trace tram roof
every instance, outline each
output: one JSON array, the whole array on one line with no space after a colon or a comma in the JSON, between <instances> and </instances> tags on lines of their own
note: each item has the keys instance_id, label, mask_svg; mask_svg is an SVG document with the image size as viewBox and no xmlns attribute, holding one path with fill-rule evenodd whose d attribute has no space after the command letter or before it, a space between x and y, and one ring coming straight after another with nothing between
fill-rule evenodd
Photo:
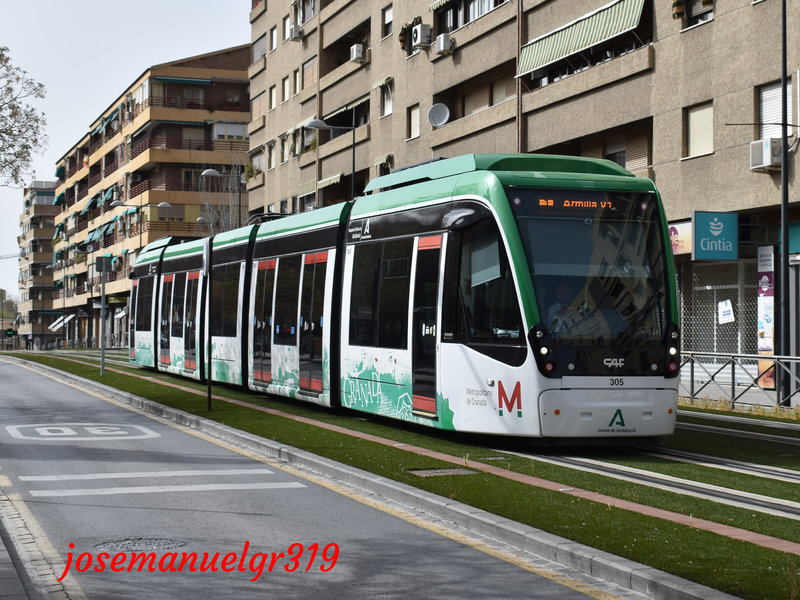
<instances>
[{"instance_id":1,"label":"tram roof","mask_svg":"<svg viewBox=\"0 0 800 600\"><path fill-rule=\"evenodd\" d=\"M551 174L563 178L567 176L583 177L587 175L600 176L634 177L633 174L611 161L584 157L538 154L470 154L452 158L434 160L418 165L405 168L371 180L365 189L365 193L373 192L377 190L389 190L410 185L477 171L538 174L539 176Z\"/></svg>"}]
</instances>

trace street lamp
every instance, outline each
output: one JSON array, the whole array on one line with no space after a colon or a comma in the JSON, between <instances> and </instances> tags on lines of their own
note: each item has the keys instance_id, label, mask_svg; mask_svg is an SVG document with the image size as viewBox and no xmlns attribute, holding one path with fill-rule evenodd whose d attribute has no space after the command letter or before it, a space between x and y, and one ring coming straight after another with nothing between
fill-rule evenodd
<instances>
[{"instance_id":1,"label":"street lamp","mask_svg":"<svg viewBox=\"0 0 800 600\"><path fill-rule=\"evenodd\" d=\"M242 190L242 186L246 181L244 173L238 174L230 173L232 174L222 174L215 169L211 168L204 170L201 174L201 178L212 177L230 177L239 179L237 187L238 191L237 198L237 227L241 227L241 212Z\"/></svg>"},{"instance_id":2,"label":"street lamp","mask_svg":"<svg viewBox=\"0 0 800 600\"><path fill-rule=\"evenodd\" d=\"M335 126L329 125L322 120L318 119L313 119L305 125L306 128L318 130L334 130L332 129L348 130L352 130L352 142L351 146L352 152L351 179L351 194L350 199L352 202L355 198L355 151L356 143L355 139L356 121L356 117L355 106L352 109L352 126Z\"/></svg>"}]
</instances>

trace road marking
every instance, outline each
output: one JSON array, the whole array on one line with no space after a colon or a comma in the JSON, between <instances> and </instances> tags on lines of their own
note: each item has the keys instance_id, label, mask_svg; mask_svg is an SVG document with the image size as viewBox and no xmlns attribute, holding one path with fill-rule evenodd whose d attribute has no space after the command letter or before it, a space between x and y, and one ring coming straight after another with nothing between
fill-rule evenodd
<instances>
[{"instance_id":1,"label":"road marking","mask_svg":"<svg viewBox=\"0 0 800 600\"><path fill-rule=\"evenodd\" d=\"M158 438L160 434L144 426L138 425L95 423L41 423L10 426L5 427L12 438L42 441L64 441L68 442L83 441L134 440Z\"/></svg>"},{"instance_id":2,"label":"road marking","mask_svg":"<svg viewBox=\"0 0 800 600\"><path fill-rule=\"evenodd\" d=\"M281 483L263 482L261 483L229 484L208 484L186 485L117 487L103 488L75 489L45 490L30 490L30 494L35 497L63 497L136 494L150 494L159 493L213 491L240 490L269 489L304 488L308 486L299 482L285 482Z\"/></svg>"},{"instance_id":3,"label":"road marking","mask_svg":"<svg viewBox=\"0 0 800 600\"><path fill-rule=\"evenodd\" d=\"M144 478L169 477L212 476L261 474L268 475L275 473L268 469L218 469L216 470L188 470L140 472L98 473L63 475L18 476L19 481L32 481L36 482L47 481L68 481L110 479Z\"/></svg>"}]
</instances>

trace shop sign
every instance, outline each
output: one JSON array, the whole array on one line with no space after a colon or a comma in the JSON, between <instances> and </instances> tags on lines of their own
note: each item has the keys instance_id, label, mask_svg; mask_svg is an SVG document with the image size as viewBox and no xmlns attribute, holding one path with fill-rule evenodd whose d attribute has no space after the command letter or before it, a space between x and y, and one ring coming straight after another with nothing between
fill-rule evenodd
<instances>
[{"instance_id":1,"label":"shop sign","mask_svg":"<svg viewBox=\"0 0 800 600\"><path fill-rule=\"evenodd\" d=\"M692 260L738 260L738 215L734 213L728 213L695 211L693 215L693 245Z\"/></svg>"}]
</instances>

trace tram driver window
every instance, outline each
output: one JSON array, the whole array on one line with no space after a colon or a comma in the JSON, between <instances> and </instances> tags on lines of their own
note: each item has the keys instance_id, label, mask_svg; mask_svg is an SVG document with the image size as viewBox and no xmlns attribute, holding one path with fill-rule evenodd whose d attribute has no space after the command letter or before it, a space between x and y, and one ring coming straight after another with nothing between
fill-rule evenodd
<instances>
[{"instance_id":1,"label":"tram driver window","mask_svg":"<svg viewBox=\"0 0 800 600\"><path fill-rule=\"evenodd\" d=\"M523 341L522 323L515 286L503 244L493 220L484 219L465 231L462 236L459 276L459 296L469 343L520 345Z\"/></svg>"}]
</instances>

